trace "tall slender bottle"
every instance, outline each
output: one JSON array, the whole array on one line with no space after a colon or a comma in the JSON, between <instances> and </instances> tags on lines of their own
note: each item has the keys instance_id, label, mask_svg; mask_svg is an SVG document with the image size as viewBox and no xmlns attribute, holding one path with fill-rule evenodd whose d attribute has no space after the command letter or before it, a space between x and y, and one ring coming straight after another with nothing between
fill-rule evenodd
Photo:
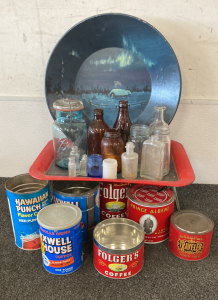
<instances>
[{"instance_id":1,"label":"tall slender bottle","mask_svg":"<svg viewBox=\"0 0 218 300\"><path fill-rule=\"evenodd\" d=\"M113 127L120 131L122 137L124 141L124 146L128 142L128 138L130 133L130 128L132 124L128 113L128 101L124 100L120 100L122 101L119 101L119 108L118 115Z\"/></svg>"},{"instance_id":2,"label":"tall slender bottle","mask_svg":"<svg viewBox=\"0 0 218 300\"><path fill-rule=\"evenodd\" d=\"M101 109L95 109L94 112L94 118L92 122L90 124L88 128L88 155L95 154L100 154L101 156L101 141L104 136L105 130L109 128L109 127L103 118L103 110Z\"/></svg>"}]
</instances>

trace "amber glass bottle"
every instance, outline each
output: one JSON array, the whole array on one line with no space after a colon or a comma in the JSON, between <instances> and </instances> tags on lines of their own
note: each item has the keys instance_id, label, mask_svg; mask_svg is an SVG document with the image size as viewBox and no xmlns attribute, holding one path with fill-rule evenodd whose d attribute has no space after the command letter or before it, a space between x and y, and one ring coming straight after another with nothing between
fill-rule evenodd
<instances>
[{"instance_id":1,"label":"amber glass bottle","mask_svg":"<svg viewBox=\"0 0 218 300\"><path fill-rule=\"evenodd\" d=\"M100 154L101 156L101 141L104 136L105 130L109 128L109 127L103 118L103 110L101 109L95 109L94 112L94 118L92 122L90 124L88 128L88 155L95 154Z\"/></svg>"},{"instance_id":2,"label":"amber glass bottle","mask_svg":"<svg viewBox=\"0 0 218 300\"><path fill-rule=\"evenodd\" d=\"M128 137L130 133L130 128L132 124L128 113L128 101L124 100L120 100L122 101L119 101L119 109L117 118L114 124L113 128L119 129L121 133L121 137L122 137L124 141L124 144L125 146L128 141Z\"/></svg>"},{"instance_id":3,"label":"amber glass bottle","mask_svg":"<svg viewBox=\"0 0 218 300\"><path fill-rule=\"evenodd\" d=\"M117 172L120 172L121 170L121 156L124 151L124 142L121 136L120 131L113 128L114 129L107 129L101 142L101 149L102 157L103 159L110 158L116 159L118 164L117 165Z\"/></svg>"}]
</instances>

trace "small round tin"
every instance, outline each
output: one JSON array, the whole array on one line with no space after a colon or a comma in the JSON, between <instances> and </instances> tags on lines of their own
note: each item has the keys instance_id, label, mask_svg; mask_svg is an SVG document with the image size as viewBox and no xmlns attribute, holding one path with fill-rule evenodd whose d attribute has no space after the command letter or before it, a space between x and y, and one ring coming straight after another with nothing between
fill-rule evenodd
<instances>
[{"instance_id":1,"label":"small round tin","mask_svg":"<svg viewBox=\"0 0 218 300\"><path fill-rule=\"evenodd\" d=\"M131 277L137 274L141 269L143 265L144 247L144 234L142 228L136 223L130 220L126 219L109 219L103 221L96 226L94 230L93 237L94 259L94 265L97 271L101 274L109 278L118 279L123 279Z\"/></svg>"},{"instance_id":2,"label":"small round tin","mask_svg":"<svg viewBox=\"0 0 218 300\"><path fill-rule=\"evenodd\" d=\"M169 248L173 254L182 259L193 261L201 260L206 257L209 253L212 235L214 224L212 220L207 216L201 212L189 210L181 210L174 213L171 217L170 229L169 238Z\"/></svg>"},{"instance_id":3,"label":"small round tin","mask_svg":"<svg viewBox=\"0 0 218 300\"><path fill-rule=\"evenodd\" d=\"M77 206L69 204L53 204L44 208L37 214L37 220L39 225L41 244L43 263L44 268L49 272L53 274L62 275L71 273L79 268L82 263L82 245L81 222L82 215L81 211Z\"/></svg>"},{"instance_id":4,"label":"small round tin","mask_svg":"<svg viewBox=\"0 0 218 300\"><path fill-rule=\"evenodd\" d=\"M159 193L160 187L154 186L138 185L134 185L127 190L127 218L132 220L138 223L142 228L144 232L144 242L153 244L162 242L168 238L169 234L170 217L174 210L174 195L170 188L166 188Z\"/></svg>"}]
</instances>

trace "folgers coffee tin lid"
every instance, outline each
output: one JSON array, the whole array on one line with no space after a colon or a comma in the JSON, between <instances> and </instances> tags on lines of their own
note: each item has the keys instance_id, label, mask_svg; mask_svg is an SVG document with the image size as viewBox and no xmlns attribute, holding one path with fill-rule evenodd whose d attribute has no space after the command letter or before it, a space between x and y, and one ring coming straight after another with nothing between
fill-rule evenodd
<instances>
[{"instance_id":1,"label":"folgers coffee tin lid","mask_svg":"<svg viewBox=\"0 0 218 300\"><path fill-rule=\"evenodd\" d=\"M39 226L43 264L44 268L50 273L60 275L68 274L78 269L82 263L82 245L81 222L82 215L81 211L77 206L69 204L53 204L46 207L39 212L41 213L37 215L37 219Z\"/></svg>"},{"instance_id":2,"label":"folgers coffee tin lid","mask_svg":"<svg viewBox=\"0 0 218 300\"><path fill-rule=\"evenodd\" d=\"M105 220L100 223L95 227L93 235L94 259L94 265L97 271L101 274L107 277L117 279L122 279L131 277L137 274L141 269L143 265L144 245L144 234L142 228L136 223L130 220L120 218L122 219L111 219Z\"/></svg>"},{"instance_id":3,"label":"folgers coffee tin lid","mask_svg":"<svg viewBox=\"0 0 218 300\"><path fill-rule=\"evenodd\" d=\"M200 260L206 257L209 253L214 223L208 216L200 212L191 210L181 210L174 213L171 217L170 231L169 238L169 247L173 254L183 259L190 260Z\"/></svg>"}]
</instances>

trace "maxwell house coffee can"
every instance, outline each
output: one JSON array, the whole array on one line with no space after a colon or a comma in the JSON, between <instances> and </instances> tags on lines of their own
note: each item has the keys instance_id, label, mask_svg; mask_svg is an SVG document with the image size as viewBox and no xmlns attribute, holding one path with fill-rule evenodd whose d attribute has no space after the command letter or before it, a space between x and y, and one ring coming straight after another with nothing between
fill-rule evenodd
<instances>
[{"instance_id":1,"label":"maxwell house coffee can","mask_svg":"<svg viewBox=\"0 0 218 300\"><path fill-rule=\"evenodd\" d=\"M101 221L106 219L115 218L126 218L127 210L127 200L126 191L130 184L128 183L115 183L103 182L101 183L100 184L100 219Z\"/></svg>"},{"instance_id":2,"label":"maxwell house coffee can","mask_svg":"<svg viewBox=\"0 0 218 300\"><path fill-rule=\"evenodd\" d=\"M144 250L144 234L142 229L138 224L133 221L124 218L112 219L113 218L102 221L95 228L93 234L94 265L97 271L101 274L109 278L118 279L123 279L131 277L137 274L141 270L143 266Z\"/></svg>"},{"instance_id":3,"label":"maxwell house coffee can","mask_svg":"<svg viewBox=\"0 0 218 300\"><path fill-rule=\"evenodd\" d=\"M206 257L209 253L214 223L209 217L204 214L197 211L187 210L181 210L174 213L171 217L170 229L169 236L169 248L174 255L185 260L195 261L200 260Z\"/></svg>"},{"instance_id":4,"label":"maxwell house coffee can","mask_svg":"<svg viewBox=\"0 0 218 300\"><path fill-rule=\"evenodd\" d=\"M52 274L61 275L72 273L80 267L82 263L82 245L81 222L82 215L81 211L77 206L69 204L59 204L53 204L42 209L37 216L37 220L39 225L40 234L43 265L46 270Z\"/></svg>"},{"instance_id":5,"label":"maxwell house coffee can","mask_svg":"<svg viewBox=\"0 0 218 300\"><path fill-rule=\"evenodd\" d=\"M162 242L168 238L169 234L170 218L174 210L174 195L171 189L167 188L159 192L160 187L154 186L138 185L134 185L127 190L127 218L132 220L136 222L141 226L144 231L144 242L153 244Z\"/></svg>"}]
</instances>

